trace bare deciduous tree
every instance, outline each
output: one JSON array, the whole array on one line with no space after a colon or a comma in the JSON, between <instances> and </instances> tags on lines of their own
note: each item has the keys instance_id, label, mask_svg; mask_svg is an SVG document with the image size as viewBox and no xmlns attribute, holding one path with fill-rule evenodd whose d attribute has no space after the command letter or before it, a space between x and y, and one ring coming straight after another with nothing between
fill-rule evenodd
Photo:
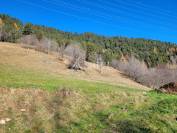
<instances>
[{"instance_id":1,"label":"bare deciduous tree","mask_svg":"<svg viewBox=\"0 0 177 133\"><path fill-rule=\"evenodd\" d=\"M171 59L172 64L177 64L177 56L170 56L170 61Z\"/></svg>"},{"instance_id":2,"label":"bare deciduous tree","mask_svg":"<svg viewBox=\"0 0 177 133\"><path fill-rule=\"evenodd\" d=\"M1 40L2 37L2 27L0 27L0 42L2 39Z\"/></svg>"},{"instance_id":3,"label":"bare deciduous tree","mask_svg":"<svg viewBox=\"0 0 177 133\"><path fill-rule=\"evenodd\" d=\"M103 62L102 55L101 54L97 54L96 56L96 60L97 66L99 70L100 74L102 70Z\"/></svg>"},{"instance_id":4,"label":"bare deciduous tree","mask_svg":"<svg viewBox=\"0 0 177 133\"><path fill-rule=\"evenodd\" d=\"M78 70L82 70L85 66L85 54L86 54L84 50L82 50L79 46L75 45L70 45L66 48L65 52L71 59L69 66L70 69Z\"/></svg>"},{"instance_id":5,"label":"bare deciduous tree","mask_svg":"<svg viewBox=\"0 0 177 133\"><path fill-rule=\"evenodd\" d=\"M0 42L1 40L2 34L3 22L1 18L0 19Z\"/></svg>"},{"instance_id":6,"label":"bare deciduous tree","mask_svg":"<svg viewBox=\"0 0 177 133\"><path fill-rule=\"evenodd\" d=\"M59 59L63 59L64 55L64 52L66 48L70 43L69 41L65 40L58 40L57 43L57 47L58 57Z\"/></svg>"},{"instance_id":7,"label":"bare deciduous tree","mask_svg":"<svg viewBox=\"0 0 177 133\"><path fill-rule=\"evenodd\" d=\"M40 44L43 49L46 50L47 53L49 54L51 50L52 46L52 40L49 39L45 37L44 37L40 40Z\"/></svg>"}]
</instances>

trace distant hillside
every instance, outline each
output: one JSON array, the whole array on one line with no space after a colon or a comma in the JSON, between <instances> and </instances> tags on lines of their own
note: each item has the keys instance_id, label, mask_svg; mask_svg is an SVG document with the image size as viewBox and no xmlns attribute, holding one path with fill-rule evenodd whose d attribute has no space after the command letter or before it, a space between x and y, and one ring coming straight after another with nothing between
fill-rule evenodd
<instances>
[{"instance_id":1,"label":"distant hillside","mask_svg":"<svg viewBox=\"0 0 177 133\"><path fill-rule=\"evenodd\" d=\"M17 40L23 36L30 35L36 35L37 39L39 40L45 37L55 41L59 44L64 40L67 41L74 43L79 43L86 50L87 54L86 60L92 62L96 62L95 57L99 54L101 54L105 64L109 65L114 59L126 59L131 56L134 56L140 60L144 61L149 67L153 67L158 65L170 63L171 64L177 64L177 45L173 43L167 42L163 42L155 40L148 40L141 38L137 38L115 37L108 37L96 35L92 33L86 33L80 34L61 31L57 29L43 26L35 25L34 25L30 23L24 24L19 20L15 18L9 17L11 16L1 14L0 17L0 41L9 42L17 42Z\"/></svg>"}]
</instances>

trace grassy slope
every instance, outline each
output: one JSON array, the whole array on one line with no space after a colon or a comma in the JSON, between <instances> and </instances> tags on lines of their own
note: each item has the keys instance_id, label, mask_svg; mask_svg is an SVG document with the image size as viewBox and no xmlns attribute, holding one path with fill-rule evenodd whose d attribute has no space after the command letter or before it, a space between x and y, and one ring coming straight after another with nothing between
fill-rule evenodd
<instances>
[{"instance_id":1,"label":"grassy slope","mask_svg":"<svg viewBox=\"0 0 177 133\"><path fill-rule=\"evenodd\" d=\"M14 68L18 68L32 70L39 72L45 73L49 73L55 75L62 75L66 77L68 77L80 79L90 81L96 81L113 84L117 84L127 86L131 86L136 88L147 89L147 88L127 78L122 76L122 74L118 71L110 67L103 67L102 69L102 73L99 73L98 70L97 66L95 64L89 63L85 64L89 67L85 67L85 71L79 71L75 72L67 68L68 61L67 60L61 61L58 60L56 55L50 54L50 55L42 53L37 51L25 49L13 44L7 43L2 43L2 45L0 45L0 63L3 64L10 66L14 66Z\"/></svg>"},{"instance_id":2,"label":"grassy slope","mask_svg":"<svg viewBox=\"0 0 177 133\"><path fill-rule=\"evenodd\" d=\"M14 68L13 66L5 65L1 65L0 68L0 83L1 87L14 88L35 88L46 89L50 91L62 88L71 88L77 90L81 90L87 93L92 93L108 91L117 90L129 91L133 91L137 92L138 91L143 92L143 90L131 87L125 87L117 85L112 85L107 83L88 81L84 80L80 80L76 78L73 77L73 78L61 75L60 76L54 75L47 73L43 73L36 71L27 70L18 68Z\"/></svg>"},{"instance_id":3,"label":"grassy slope","mask_svg":"<svg viewBox=\"0 0 177 133\"><path fill-rule=\"evenodd\" d=\"M42 132L44 131L49 132L53 131L58 132L128 132L149 132L170 133L177 132L176 120L177 114L177 96L160 94L153 92L148 92L131 86L128 87L117 84L118 85L113 85L106 83L97 82L81 80L69 76L50 74L25 68L20 68L9 64L1 63L0 68L0 86L10 88L18 88L16 93L0 93L1 102L6 104L0 110L4 110L0 114L0 118L7 116L14 119L4 127L0 126L0 131L13 132L24 132L22 130L29 132ZM19 99L26 93L19 95L23 91L19 88L36 88L46 90L42 93L46 93L48 99L44 102L39 100L33 102L37 111L33 112L34 116L29 114L32 112L25 112L32 118L23 120L23 114L16 112L18 106L12 107L10 102L6 102L11 100L15 102L19 98ZM69 88L70 95L66 96L66 98L62 99L62 103L59 110L55 111L61 116L56 121L56 114L48 120L40 118L43 116L47 117L52 112L47 107L46 103L53 104L47 94L48 89L50 91L49 95L53 98L52 93L63 88ZM37 122L38 128L33 125L23 124L27 121L31 121L33 123ZM10 106L15 113L13 114L7 111ZM54 127L49 126L50 124L55 125L59 121L60 121L59 125ZM28 95L24 99L19 102L28 101ZM51 112L49 113L45 113L41 115L37 114L42 112ZM33 95L33 91L29 93ZM26 109L31 108L27 106ZM52 105L50 108L54 108ZM37 115L37 119L35 119Z\"/></svg>"}]
</instances>

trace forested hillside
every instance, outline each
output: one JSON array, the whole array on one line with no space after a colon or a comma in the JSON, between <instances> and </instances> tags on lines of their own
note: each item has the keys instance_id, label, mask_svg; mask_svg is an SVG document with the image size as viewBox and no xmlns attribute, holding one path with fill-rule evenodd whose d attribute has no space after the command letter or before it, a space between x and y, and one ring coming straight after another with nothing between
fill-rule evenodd
<instances>
[{"instance_id":1,"label":"forested hillside","mask_svg":"<svg viewBox=\"0 0 177 133\"><path fill-rule=\"evenodd\" d=\"M59 45L57 46L65 45L68 43L76 43L80 45L86 52L86 60L92 62L96 62L96 56L101 55L103 60L105 64L109 65L114 59L120 59L125 60L129 58L127 57L133 56L146 63L148 67L152 67L167 63L172 64L177 64L177 45L173 43L167 42L163 42L155 40L149 40L141 38L137 38L115 37L108 37L96 35L92 33L86 33L80 34L61 31L57 29L43 26L35 25L28 23L24 24L19 20L15 18L11 17L7 15L1 14L0 17L0 41L9 42L16 42L20 39L25 36L32 35L36 37L39 42L44 37L56 42L51 45ZM55 47L53 50L57 50ZM35 46L34 42L33 43Z\"/></svg>"}]
</instances>

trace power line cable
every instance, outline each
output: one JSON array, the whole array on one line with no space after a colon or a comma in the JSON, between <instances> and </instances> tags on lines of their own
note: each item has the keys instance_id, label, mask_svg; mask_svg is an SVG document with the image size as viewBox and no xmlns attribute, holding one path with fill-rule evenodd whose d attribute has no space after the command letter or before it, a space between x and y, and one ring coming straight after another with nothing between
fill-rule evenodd
<instances>
[{"instance_id":1,"label":"power line cable","mask_svg":"<svg viewBox=\"0 0 177 133\"><path fill-rule=\"evenodd\" d=\"M124 13L126 12L123 12L123 10L110 8L110 6L104 6L97 3L93 3L95 4L93 5L94 4L88 1L84 1L84 3L86 3L90 5L90 6L99 7L100 8L108 11L109 8L109 11L112 11L112 13L116 13L114 12L120 13L120 12ZM127 11L126 14L129 14L129 16L127 17L132 18L137 20L134 21L137 21L139 19L138 23L139 22L143 20L137 17L132 15L134 14L130 13L130 10L125 10ZM153 21L160 17L156 16L155 15L153 20L151 15L149 18L150 18L152 22L156 23L158 25L160 24L155 22L157 21ZM167 22L169 25L174 24L174 23L169 24L171 23L169 23L169 18ZM146 15L147 14L141 13L142 14ZM82 1L80 0L75 0L78 1ZM160 18L163 19L164 21L164 18ZM167 26L166 24L165 26Z\"/></svg>"},{"instance_id":2,"label":"power line cable","mask_svg":"<svg viewBox=\"0 0 177 133\"><path fill-rule=\"evenodd\" d=\"M22 1L24 2L17 0L15 0L20 2L23 3L28 4L39 7L45 9L49 11L52 11L62 14L69 16L76 17L74 18L82 19L80 18L90 20L89 18L85 17L79 17L76 15L72 15L65 12L60 11L55 9L52 9L52 10L47 7L39 5L33 4L35 3L26 2ZM121 29L119 28L123 29L126 29L125 27L120 27L120 26L107 23L106 23L103 21L94 20L95 22L104 24L108 25L112 27L115 27ZM129 31L131 29L129 28L128 28Z\"/></svg>"},{"instance_id":3,"label":"power line cable","mask_svg":"<svg viewBox=\"0 0 177 133\"><path fill-rule=\"evenodd\" d=\"M117 15L115 16L114 16L107 14L104 13L104 14L97 11L94 11L94 13L90 12L87 10L88 11L84 13L87 13L88 15L88 13L94 16L103 18L104 19L108 20L109 18L109 21L115 21L116 18L116 21L119 17L119 24L120 22L121 21L124 19L122 17ZM66 5L68 3L65 3L65 7L64 5L60 5L59 3L55 3L52 1L48 2L50 1L42 0L45 1L48 3L55 5L63 6L66 8L70 8L70 7ZM163 27L160 27L159 24L160 23L153 23L151 24L149 21L148 25L150 26L151 25L153 24L154 26L154 24L158 25L158 28L161 28L163 29L168 26L169 28L169 25L163 25ZM138 23L142 23L142 22L137 20L133 20L133 21ZM71 9L75 10L80 11L80 10L73 8ZM125 20L123 23L125 24L126 22ZM171 28L174 29L174 28L175 27ZM82 13L84 12L83 10ZM153 27L148 27L151 28Z\"/></svg>"}]
</instances>

